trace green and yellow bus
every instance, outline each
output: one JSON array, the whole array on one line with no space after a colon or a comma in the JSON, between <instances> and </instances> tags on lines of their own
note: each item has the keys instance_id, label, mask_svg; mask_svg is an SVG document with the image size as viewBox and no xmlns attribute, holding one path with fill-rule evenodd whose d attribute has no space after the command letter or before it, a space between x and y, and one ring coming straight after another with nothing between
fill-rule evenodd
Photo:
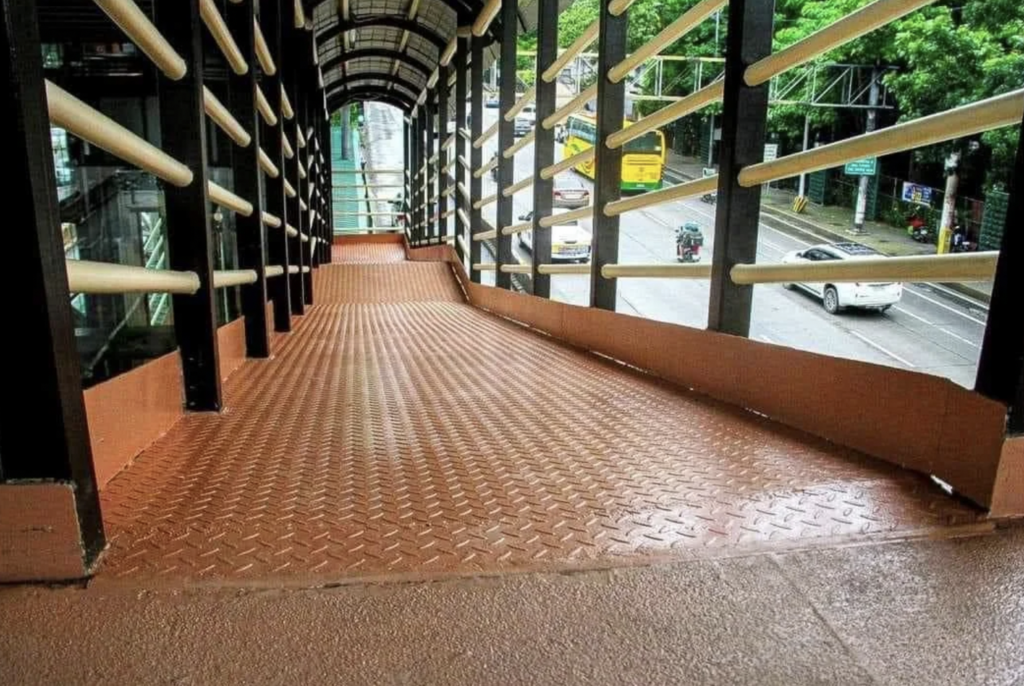
<instances>
[{"instance_id":1,"label":"green and yellow bus","mask_svg":"<svg viewBox=\"0 0 1024 686\"><path fill-rule=\"evenodd\" d=\"M665 159L665 147L664 136L660 130L652 130L623 146L621 185L622 191L643 191L656 190L662 187L663 168ZM596 139L596 120L594 116L583 114L574 114L569 117L566 123L566 138L563 150L563 159L573 156L593 146ZM593 179L595 175L595 160L591 159L575 167L577 171ZM625 121L624 126L632 126L631 122Z\"/></svg>"}]
</instances>

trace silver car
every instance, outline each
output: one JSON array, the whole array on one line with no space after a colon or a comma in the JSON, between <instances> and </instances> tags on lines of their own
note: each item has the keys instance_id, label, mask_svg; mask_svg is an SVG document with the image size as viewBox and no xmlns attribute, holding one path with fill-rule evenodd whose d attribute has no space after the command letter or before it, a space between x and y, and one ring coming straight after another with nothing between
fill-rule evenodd
<instances>
[{"instance_id":1,"label":"silver car","mask_svg":"<svg viewBox=\"0 0 1024 686\"><path fill-rule=\"evenodd\" d=\"M554 178L553 197L553 207L562 208L581 208L590 204L590 192L579 179L571 175L563 175Z\"/></svg>"}]
</instances>

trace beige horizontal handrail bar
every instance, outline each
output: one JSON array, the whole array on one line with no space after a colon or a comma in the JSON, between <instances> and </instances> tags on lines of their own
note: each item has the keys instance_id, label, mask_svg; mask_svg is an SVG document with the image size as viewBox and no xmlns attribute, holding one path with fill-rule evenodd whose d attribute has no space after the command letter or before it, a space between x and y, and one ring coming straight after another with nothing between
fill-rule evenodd
<instances>
[{"instance_id":1,"label":"beige horizontal handrail bar","mask_svg":"<svg viewBox=\"0 0 1024 686\"><path fill-rule=\"evenodd\" d=\"M472 143L473 147L478 149L482 147L484 143L498 132L499 122L496 122L487 129Z\"/></svg>"},{"instance_id":2,"label":"beige horizontal handrail bar","mask_svg":"<svg viewBox=\"0 0 1024 686\"><path fill-rule=\"evenodd\" d=\"M180 80L187 72L187 66L183 58L173 48L146 15L133 0L95 0L96 3L107 15L167 77L173 80Z\"/></svg>"},{"instance_id":3,"label":"beige horizontal handrail bar","mask_svg":"<svg viewBox=\"0 0 1024 686\"><path fill-rule=\"evenodd\" d=\"M309 241L309 237L307 234L300 232L299 237L301 242L306 243L310 242Z\"/></svg>"},{"instance_id":4,"label":"beige horizontal handrail bar","mask_svg":"<svg viewBox=\"0 0 1024 686\"><path fill-rule=\"evenodd\" d=\"M286 224L286 235L291 238L297 237L299 235L299 231L294 227L289 224Z\"/></svg>"},{"instance_id":5,"label":"beige horizontal handrail bar","mask_svg":"<svg viewBox=\"0 0 1024 686\"><path fill-rule=\"evenodd\" d=\"M608 6L609 13L616 17L619 16L629 8L633 4L634 0L612 0Z\"/></svg>"},{"instance_id":6,"label":"beige horizontal handrail bar","mask_svg":"<svg viewBox=\"0 0 1024 686\"><path fill-rule=\"evenodd\" d=\"M496 230L488 230L479 232L472 234L471 239L474 241L479 241L495 239L497 236Z\"/></svg>"},{"instance_id":7,"label":"beige horizontal handrail bar","mask_svg":"<svg viewBox=\"0 0 1024 686\"><path fill-rule=\"evenodd\" d=\"M287 270L289 275L290 274L299 274L300 272L300 267L296 265L289 265Z\"/></svg>"},{"instance_id":8,"label":"beige horizontal handrail bar","mask_svg":"<svg viewBox=\"0 0 1024 686\"><path fill-rule=\"evenodd\" d=\"M540 274L547 275L574 275L585 274L589 275L591 271L590 265L584 264L541 264L536 268Z\"/></svg>"},{"instance_id":9,"label":"beige horizontal handrail bar","mask_svg":"<svg viewBox=\"0 0 1024 686\"><path fill-rule=\"evenodd\" d=\"M282 112L286 119L293 119L294 115L294 111L287 93L283 85L281 87L281 106Z\"/></svg>"},{"instance_id":10,"label":"beige horizontal handrail bar","mask_svg":"<svg viewBox=\"0 0 1024 686\"><path fill-rule=\"evenodd\" d=\"M532 266L528 264L502 264L499 269L502 273L521 274L528 274L532 272Z\"/></svg>"},{"instance_id":11,"label":"beige horizontal handrail bar","mask_svg":"<svg viewBox=\"0 0 1024 686\"><path fill-rule=\"evenodd\" d=\"M485 174L498 166L498 159L499 158L495 157L487 163L472 173L475 178L481 178Z\"/></svg>"},{"instance_id":12,"label":"beige horizontal handrail bar","mask_svg":"<svg viewBox=\"0 0 1024 686\"><path fill-rule=\"evenodd\" d=\"M257 85L256 92L256 102L257 108L266 123L270 126L277 126L278 119L274 112L261 88Z\"/></svg>"},{"instance_id":13,"label":"beige horizontal handrail bar","mask_svg":"<svg viewBox=\"0 0 1024 686\"><path fill-rule=\"evenodd\" d=\"M727 4L727 0L702 0L681 15L653 38L610 69L608 73L608 79L613 83L618 83L639 65L649 58L655 55L668 45L683 37L715 12ZM622 0L612 0L612 4Z\"/></svg>"},{"instance_id":14,"label":"beige horizontal handrail bar","mask_svg":"<svg viewBox=\"0 0 1024 686\"><path fill-rule=\"evenodd\" d=\"M594 209L592 205L562 213L542 217L539 221L539 226L546 228L560 225L565 222L592 217Z\"/></svg>"},{"instance_id":15,"label":"beige horizontal handrail bar","mask_svg":"<svg viewBox=\"0 0 1024 686\"><path fill-rule=\"evenodd\" d=\"M449 65L457 50L458 44L457 36L451 39L439 59L439 63L442 67L446 67Z\"/></svg>"},{"instance_id":16,"label":"beige horizontal handrail bar","mask_svg":"<svg viewBox=\"0 0 1024 686\"><path fill-rule=\"evenodd\" d=\"M748 187L840 165L867 157L878 157L934 144L1010 125L1018 125L1024 115L1024 88L941 113L928 116L770 161L749 166L739 173L739 184Z\"/></svg>"},{"instance_id":17,"label":"beige horizontal handrail bar","mask_svg":"<svg viewBox=\"0 0 1024 686\"><path fill-rule=\"evenodd\" d=\"M281 142L283 151L287 159L292 159L296 156L293 148L288 138L287 134L282 133L282 140Z\"/></svg>"},{"instance_id":18,"label":"beige horizontal handrail bar","mask_svg":"<svg viewBox=\"0 0 1024 686\"><path fill-rule=\"evenodd\" d=\"M456 242L461 249L463 255L469 254L470 251L464 240L461 235L456 237Z\"/></svg>"},{"instance_id":19,"label":"beige horizontal handrail bar","mask_svg":"<svg viewBox=\"0 0 1024 686\"><path fill-rule=\"evenodd\" d=\"M268 265L265 269L265 274L266 278L271 278L281 276L284 274L284 268L279 265Z\"/></svg>"},{"instance_id":20,"label":"beige horizontal handrail bar","mask_svg":"<svg viewBox=\"0 0 1024 686\"><path fill-rule=\"evenodd\" d=\"M448 219L454 215L456 210L452 209L448 210L441 214L441 219Z\"/></svg>"},{"instance_id":21,"label":"beige horizontal handrail bar","mask_svg":"<svg viewBox=\"0 0 1024 686\"><path fill-rule=\"evenodd\" d=\"M444 197L450 196L454 193L456 189L456 185L450 185L445 189L447 190L443 191L442 196L446 196Z\"/></svg>"},{"instance_id":22,"label":"beige horizontal handrail bar","mask_svg":"<svg viewBox=\"0 0 1024 686\"><path fill-rule=\"evenodd\" d=\"M232 71L239 75L245 75L248 71L248 65L223 18L213 0L199 0L201 17L224 56Z\"/></svg>"},{"instance_id":23,"label":"beige horizontal handrail bar","mask_svg":"<svg viewBox=\"0 0 1024 686\"><path fill-rule=\"evenodd\" d=\"M534 141L535 135L535 128L522 137L503 152L503 156L505 159L509 159L513 158L515 154Z\"/></svg>"},{"instance_id":24,"label":"beige horizontal handrail bar","mask_svg":"<svg viewBox=\"0 0 1024 686\"><path fill-rule=\"evenodd\" d=\"M596 39L598 35L599 25L599 20L595 19L566 50L557 57L552 63L542 74L542 79L549 83L555 80L561 72L565 66Z\"/></svg>"},{"instance_id":25,"label":"beige horizontal handrail bar","mask_svg":"<svg viewBox=\"0 0 1024 686\"><path fill-rule=\"evenodd\" d=\"M432 157L428 159L428 164L432 165L437 163L439 159L440 152L436 153L432 156Z\"/></svg>"},{"instance_id":26,"label":"beige horizontal handrail bar","mask_svg":"<svg viewBox=\"0 0 1024 686\"><path fill-rule=\"evenodd\" d=\"M460 180L456 185L458 190L462 196L467 205L472 203L470 194L463 183Z\"/></svg>"},{"instance_id":27,"label":"beige horizontal handrail bar","mask_svg":"<svg viewBox=\"0 0 1024 686\"><path fill-rule=\"evenodd\" d=\"M463 209L459 208L456 211L457 217L462 221L464 226L469 227L471 223L470 219Z\"/></svg>"},{"instance_id":28,"label":"beige horizontal handrail bar","mask_svg":"<svg viewBox=\"0 0 1024 686\"><path fill-rule=\"evenodd\" d=\"M601 269L601 274L605 279L628 278L671 278L694 279L708 279L711 275L712 265L708 263L703 264L695 263L693 264L650 264L642 265L606 264Z\"/></svg>"},{"instance_id":29,"label":"beige horizontal handrail bar","mask_svg":"<svg viewBox=\"0 0 1024 686\"><path fill-rule=\"evenodd\" d=\"M303 4L303 0L294 0L293 7L293 27L297 29L305 29L307 20Z\"/></svg>"},{"instance_id":30,"label":"beige horizontal handrail bar","mask_svg":"<svg viewBox=\"0 0 1024 686\"><path fill-rule=\"evenodd\" d=\"M267 153L260 147L258 154L259 164L261 168L266 174L272 178L277 178L280 172L277 166L272 161Z\"/></svg>"},{"instance_id":31,"label":"beige horizontal handrail bar","mask_svg":"<svg viewBox=\"0 0 1024 686\"><path fill-rule=\"evenodd\" d=\"M535 178L532 175L503 189L502 193L503 197L512 197L517 192L533 185Z\"/></svg>"},{"instance_id":32,"label":"beige horizontal handrail bar","mask_svg":"<svg viewBox=\"0 0 1024 686\"><path fill-rule=\"evenodd\" d=\"M451 146L455 142L456 138L456 134L452 132L444 142L441 147L442 149L446 149Z\"/></svg>"},{"instance_id":33,"label":"beige horizontal handrail bar","mask_svg":"<svg viewBox=\"0 0 1024 686\"><path fill-rule=\"evenodd\" d=\"M724 93L724 80L719 80L639 120L632 125L610 135L607 139L606 144L611 149L615 149L651 131L699 110L711 104L722 100Z\"/></svg>"},{"instance_id":34,"label":"beige horizontal handrail bar","mask_svg":"<svg viewBox=\"0 0 1024 686\"><path fill-rule=\"evenodd\" d=\"M284 179L284 185L285 191L288 197L294 198L297 197L297 192L287 179Z\"/></svg>"},{"instance_id":35,"label":"beige horizontal handrail bar","mask_svg":"<svg viewBox=\"0 0 1024 686\"><path fill-rule=\"evenodd\" d=\"M994 277L999 251L986 252L896 257L883 257L783 264L737 264L730 271L731 280L738 285L749 285L763 283L825 282L888 282L892 281L922 283L933 282L988 281Z\"/></svg>"},{"instance_id":36,"label":"beige horizontal handrail bar","mask_svg":"<svg viewBox=\"0 0 1024 686\"><path fill-rule=\"evenodd\" d=\"M476 271L495 271L498 266L494 263L477 263L472 265L472 269Z\"/></svg>"},{"instance_id":37,"label":"beige horizontal handrail bar","mask_svg":"<svg viewBox=\"0 0 1024 686\"><path fill-rule=\"evenodd\" d=\"M498 196L497 192L492 196L487 196L486 198L482 198L474 203L473 204L473 209L478 210L482 207L484 207L493 203L498 200Z\"/></svg>"},{"instance_id":38,"label":"beige horizontal handrail bar","mask_svg":"<svg viewBox=\"0 0 1024 686\"><path fill-rule=\"evenodd\" d=\"M193 181L193 173L188 167L46 79L45 83L50 121L55 125L96 146L178 187L188 186Z\"/></svg>"},{"instance_id":39,"label":"beige horizontal handrail bar","mask_svg":"<svg viewBox=\"0 0 1024 686\"><path fill-rule=\"evenodd\" d=\"M267 76L273 76L277 73L277 68L268 46L260 25L254 18L254 49L262 70Z\"/></svg>"},{"instance_id":40,"label":"beige horizontal handrail bar","mask_svg":"<svg viewBox=\"0 0 1024 686\"><path fill-rule=\"evenodd\" d=\"M606 204L604 211L605 216L616 216L625 212L671 201L695 196L717 191L718 175L713 175L673 186L656 191L649 192L636 196L626 198Z\"/></svg>"},{"instance_id":41,"label":"beige horizontal handrail bar","mask_svg":"<svg viewBox=\"0 0 1024 686\"><path fill-rule=\"evenodd\" d=\"M253 213L253 205L249 202L234 193L211 181L207 182L209 200L212 202L225 208L247 217Z\"/></svg>"},{"instance_id":42,"label":"beige horizontal handrail bar","mask_svg":"<svg viewBox=\"0 0 1024 686\"><path fill-rule=\"evenodd\" d=\"M460 156L457 158L459 162L465 169L469 169L471 165L470 164L469 160L467 160L464 156Z\"/></svg>"},{"instance_id":43,"label":"beige horizontal handrail bar","mask_svg":"<svg viewBox=\"0 0 1024 686\"><path fill-rule=\"evenodd\" d=\"M241 147L247 147L251 141L251 136L208 87L203 86L204 108L205 113L223 130L225 134Z\"/></svg>"},{"instance_id":44,"label":"beige horizontal handrail bar","mask_svg":"<svg viewBox=\"0 0 1024 686\"><path fill-rule=\"evenodd\" d=\"M280 228L282 224L282 220L278 217L268 212L263 211L261 216L262 222L267 226L274 228Z\"/></svg>"},{"instance_id":45,"label":"beige horizontal handrail bar","mask_svg":"<svg viewBox=\"0 0 1024 686\"><path fill-rule=\"evenodd\" d=\"M532 86L523 93L523 94L503 116L506 122L512 122L515 118L526 106L534 101L536 96L536 87Z\"/></svg>"},{"instance_id":46,"label":"beige horizontal handrail bar","mask_svg":"<svg viewBox=\"0 0 1024 686\"><path fill-rule=\"evenodd\" d=\"M570 157L562 160L541 170L541 178L545 180L549 180L557 174L568 169L579 165L595 157L596 146L592 146Z\"/></svg>"},{"instance_id":47,"label":"beige horizontal handrail bar","mask_svg":"<svg viewBox=\"0 0 1024 686\"><path fill-rule=\"evenodd\" d=\"M501 8L502 0L487 0L483 7L477 16L472 27L472 32L475 37L483 37Z\"/></svg>"},{"instance_id":48,"label":"beige horizontal handrail bar","mask_svg":"<svg viewBox=\"0 0 1024 686\"><path fill-rule=\"evenodd\" d=\"M755 86L769 81L772 77L809 61L837 47L845 44L924 6L931 4L935 0L876 0L830 25L781 50L762 59L747 68L743 77L748 85Z\"/></svg>"},{"instance_id":49,"label":"beige horizontal handrail bar","mask_svg":"<svg viewBox=\"0 0 1024 686\"><path fill-rule=\"evenodd\" d=\"M69 292L74 293L103 294L143 293L159 293L194 294L201 286L199 277L195 272L149 269L142 267L81 260L66 260Z\"/></svg>"},{"instance_id":50,"label":"beige horizontal handrail bar","mask_svg":"<svg viewBox=\"0 0 1024 686\"><path fill-rule=\"evenodd\" d=\"M219 270L214 272L213 277L213 288L231 287L256 283L258 276L255 270Z\"/></svg>"},{"instance_id":51,"label":"beige horizontal handrail bar","mask_svg":"<svg viewBox=\"0 0 1024 686\"><path fill-rule=\"evenodd\" d=\"M300 197L299 201L299 205L301 210L305 212L306 211L308 211L308 207L304 200L303 201Z\"/></svg>"},{"instance_id":52,"label":"beige horizontal handrail bar","mask_svg":"<svg viewBox=\"0 0 1024 686\"><path fill-rule=\"evenodd\" d=\"M303 265L301 268L301 272L304 273L310 273L311 271L311 267L307 265Z\"/></svg>"},{"instance_id":53,"label":"beige horizontal handrail bar","mask_svg":"<svg viewBox=\"0 0 1024 686\"><path fill-rule=\"evenodd\" d=\"M556 125L581 108L590 100L596 97L597 91L597 84L594 84L582 91L578 95L565 105L543 120L542 125L547 130L553 129Z\"/></svg>"},{"instance_id":54,"label":"beige horizontal handrail bar","mask_svg":"<svg viewBox=\"0 0 1024 686\"><path fill-rule=\"evenodd\" d=\"M307 146L307 139L303 134L300 128L297 128L296 134L298 147L301 149L305 149ZM312 163L312 160L309 162Z\"/></svg>"},{"instance_id":55,"label":"beige horizontal handrail bar","mask_svg":"<svg viewBox=\"0 0 1024 686\"><path fill-rule=\"evenodd\" d=\"M532 230L533 226L533 222L531 221L517 224L502 228L501 231L503 235L512 235Z\"/></svg>"},{"instance_id":56,"label":"beige horizontal handrail bar","mask_svg":"<svg viewBox=\"0 0 1024 686\"><path fill-rule=\"evenodd\" d=\"M298 174L301 180L302 179L307 179L308 177L307 173L303 165L299 164L298 167Z\"/></svg>"}]
</instances>

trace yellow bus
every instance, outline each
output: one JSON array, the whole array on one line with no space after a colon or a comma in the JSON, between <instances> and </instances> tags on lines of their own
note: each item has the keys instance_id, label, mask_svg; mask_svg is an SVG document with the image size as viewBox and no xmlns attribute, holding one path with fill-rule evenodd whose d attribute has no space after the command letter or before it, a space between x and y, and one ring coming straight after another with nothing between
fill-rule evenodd
<instances>
[{"instance_id":1,"label":"yellow bus","mask_svg":"<svg viewBox=\"0 0 1024 686\"><path fill-rule=\"evenodd\" d=\"M652 130L623 146L621 181L621 191L643 191L656 190L662 187L663 168L665 159L665 147L664 136L660 130ZM597 128L595 116L583 114L574 114L569 117L566 126L563 159L568 158L593 146L596 139ZM595 177L595 160L591 159L575 167L577 171L592 179ZM632 126L631 122L625 121L624 126Z\"/></svg>"}]
</instances>

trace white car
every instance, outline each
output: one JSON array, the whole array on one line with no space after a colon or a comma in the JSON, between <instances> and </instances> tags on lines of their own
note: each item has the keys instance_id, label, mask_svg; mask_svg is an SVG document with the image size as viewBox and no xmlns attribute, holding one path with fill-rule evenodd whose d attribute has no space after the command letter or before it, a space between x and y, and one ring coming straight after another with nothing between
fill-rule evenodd
<instances>
[{"instance_id":1,"label":"white car","mask_svg":"<svg viewBox=\"0 0 1024 686\"><path fill-rule=\"evenodd\" d=\"M524 136L534 130L536 119L536 110L535 105L529 104L524 107L514 120L514 136L519 137Z\"/></svg>"},{"instance_id":2,"label":"white car","mask_svg":"<svg viewBox=\"0 0 1024 686\"><path fill-rule=\"evenodd\" d=\"M788 288L800 288L820 297L826 311L833 315L844 307L870 308L885 311L901 300L903 287L902 283L846 282L833 283L832 282L784 284ZM882 254L869 247L856 243L838 243L817 245L798 251L787 253L782 259L783 263L822 262L833 260L854 260L883 257Z\"/></svg>"},{"instance_id":3,"label":"white car","mask_svg":"<svg viewBox=\"0 0 1024 686\"><path fill-rule=\"evenodd\" d=\"M591 233L588 227L581 226L577 220L570 220L551 227L551 261L574 261L585 262L589 261L591 252ZM533 253L532 231L525 231L517 234L520 245ZM518 217L521 222L532 221L533 212ZM558 215L568 211L561 208L554 208L553 214Z\"/></svg>"}]
</instances>

